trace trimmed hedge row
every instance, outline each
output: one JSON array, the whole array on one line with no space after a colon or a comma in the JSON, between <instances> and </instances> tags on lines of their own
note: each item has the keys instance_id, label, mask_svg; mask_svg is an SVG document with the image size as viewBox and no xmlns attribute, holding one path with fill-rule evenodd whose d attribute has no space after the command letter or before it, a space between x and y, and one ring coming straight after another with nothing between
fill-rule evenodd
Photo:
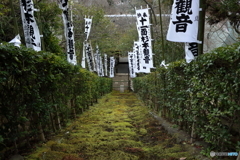
<instances>
[{"instance_id":1,"label":"trimmed hedge row","mask_svg":"<svg viewBox=\"0 0 240 160\"><path fill-rule=\"evenodd\" d=\"M240 42L231 46L223 47L217 49L209 53L199 56L197 60L187 64L184 60L171 63L167 69L161 67L157 69L157 71L143 77L135 78L133 82L134 86L134 91L149 105L162 116L178 125L182 129L188 131L195 138L202 139L210 144L209 150L219 151L230 150L228 151L240 150L240 102Z\"/></svg>"},{"instance_id":2,"label":"trimmed hedge row","mask_svg":"<svg viewBox=\"0 0 240 160\"><path fill-rule=\"evenodd\" d=\"M45 141L51 133L59 131L70 119L75 118L77 114L82 112L95 102L100 96L109 92L112 90L112 80L108 78L99 77L95 74L83 69L78 66L74 66L70 64L63 58L53 53L41 52L36 52L30 49L24 47L18 48L8 44L2 44L0 47L0 153L0 157L14 150L17 151L19 145L28 145L28 147L32 147L32 141L39 140Z\"/></svg>"}]
</instances>

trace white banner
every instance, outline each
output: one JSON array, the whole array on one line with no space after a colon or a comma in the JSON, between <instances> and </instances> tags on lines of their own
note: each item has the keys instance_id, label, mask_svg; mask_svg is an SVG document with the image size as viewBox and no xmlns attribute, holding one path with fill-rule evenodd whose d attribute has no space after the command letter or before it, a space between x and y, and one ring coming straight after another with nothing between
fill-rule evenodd
<instances>
[{"instance_id":1,"label":"white banner","mask_svg":"<svg viewBox=\"0 0 240 160\"><path fill-rule=\"evenodd\" d=\"M101 54L99 54L99 59L100 65L99 63L100 67L100 77L103 77L104 75L103 61Z\"/></svg>"},{"instance_id":2,"label":"white banner","mask_svg":"<svg viewBox=\"0 0 240 160\"><path fill-rule=\"evenodd\" d=\"M21 43L21 38L19 34L17 36L9 42L10 43L14 44L14 46L19 47L20 47Z\"/></svg>"},{"instance_id":3,"label":"white banner","mask_svg":"<svg viewBox=\"0 0 240 160\"><path fill-rule=\"evenodd\" d=\"M92 18L84 18L85 20L85 32L84 32L86 36L85 40L86 39L87 41L91 30L92 21Z\"/></svg>"},{"instance_id":4,"label":"white banner","mask_svg":"<svg viewBox=\"0 0 240 160\"><path fill-rule=\"evenodd\" d=\"M99 66L98 63L99 65L98 58L98 54L96 53L94 54L95 66L95 70L99 76Z\"/></svg>"},{"instance_id":5,"label":"white banner","mask_svg":"<svg viewBox=\"0 0 240 160\"><path fill-rule=\"evenodd\" d=\"M68 0L60 0L59 8L65 11L68 10Z\"/></svg>"},{"instance_id":6,"label":"white banner","mask_svg":"<svg viewBox=\"0 0 240 160\"><path fill-rule=\"evenodd\" d=\"M140 28L141 34L139 38L140 45L139 50L139 51L141 55L141 64L142 66L141 71L142 69L145 73L149 73L150 71L150 68L154 68L153 65L152 48L151 37L149 31L150 33L150 26L141 26ZM147 69L148 67L149 69Z\"/></svg>"},{"instance_id":7,"label":"white banner","mask_svg":"<svg viewBox=\"0 0 240 160\"><path fill-rule=\"evenodd\" d=\"M137 24L137 28L139 36L139 51L140 57L139 55L141 65L136 66L138 67L137 73L138 72L150 73L150 68L154 68L153 65L152 47L152 43L150 25L150 19L148 9L149 11L148 7L147 9L142 9L136 10ZM140 70L139 68L140 66Z\"/></svg>"},{"instance_id":8,"label":"white banner","mask_svg":"<svg viewBox=\"0 0 240 160\"><path fill-rule=\"evenodd\" d=\"M140 73L141 71L141 67L142 69L141 65L141 61L140 46L140 42L139 41L135 41L134 44L133 51L136 55L136 62L135 73Z\"/></svg>"},{"instance_id":9,"label":"white banner","mask_svg":"<svg viewBox=\"0 0 240 160\"><path fill-rule=\"evenodd\" d=\"M83 47L82 60L81 64L82 68L86 68L86 61L85 63L86 56L85 58L86 52L86 47L84 47L88 44L83 43Z\"/></svg>"},{"instance_id":10,"label":"white banner","mask_svg":"<svg viewBox=\"0 0 240 160\"><path fill-rule=\"evenodd\" d=\"M139 26L136 22L137 31L138 33L138 37L142 36L141 35L141 33L140 24Z\"/></svg>"},{"instance_id":11,"label":"white banner","mask_svg":"<svg viewBox=\"0 0 240 160\"><path fill-rule=\"evenodd\" d=\"M143 26L150 25L149 8L148 10L148 8L146 9L140 9L136 10L137 23L139 26Z\"/></svg>"},{"instance_id":12,"label":"white banner","mask_svg":"<svg viewBox=\"0 0 240 160\"><path fill-rule=\"evenodd\" d=\"M68 62L74 65L78 64L77 63L75 51L75 46L74 35L72 19L72 14L70 11L70 16L71 18L69 22L68 11L68 0L60 0L60 4L59 5L60 9L62 9L62 14L63 20L65 31L65 35L67 42L67 58Z\"/></svg>"},{"instance_id":13,"label":"white banner","mask_svg":"<svg viewBox=\"0 0 240 160\"><path fill-rule=\"evenodd\" d=\"M88 69L90 72L93 72L93 64L94 60L93 60L91 47L90 43L86 43L84 47L85 51L86 59L87 59Z\"/></svg>"},{"instance_id":14,"label":"white banner","mask_svg":"<svg viewBox=\"0 0 240 160\"><path fill-rule=\"evenodd\" d=\"M96 63L94 55L93 50L91 43L92 42L89 42L89 46L91 51L92 62L92 66L91 64L93 71L95 71L96 73L97 69L96 71L97 66L96 68Z\"/></svg>"},{"instance_id":15,"label":"white banner","mask_svg":"<svg viewBox=\"0 0 240 160\"><path fill-rule=\"evenodd\" d=\"M108 63L107 58L107 54L104 54L104 64L105 72L105 76L108 76L108 65L107 65Z\"/></svg>"},{"instance_id":16,"label":"white banner","mask_svg":"<svg viewBox=\"0 0 240 160\"><path fill-rule=\"evenodd\" d=\"M130 76L131 78L135 78L136 76L135 70L136 66L135 68L136 64L136 54L133 52L128 52L128 58L129 68Z\"/></svg>"},{"instance_id":17,"label":"white banner","mask_svg":"<svg viewBox=\"0 0 240 160\"><path fill-rule=\"evenodd\" d=\"M41 38L39 31L36 21L34 17L34 11L38 11L38 10L34 8L33 1L31 0L20 0L20 5L22 21L24 33L26 46L27 48L31 48L35 50L36 51L41 51L41 41L40 36Z\"/></svg>"},{"instance_id":18,"label":"white banner","mask_svg":"<svg viewBox=\"0 0 240 160\"><path fill-rule=\"evenodd\" d=\"M101 74L101 69L100 56L99 49L97 45L96 47L96 53L94 55L96 70L96 71L99 77Z\"/></svg>"},{"instance_id":19,"label":"white banner","mask_svg":"<svg viewBox=\"0 0 240 160\"><path fill-rule=\"evenodd\" d=\"M198 56L198 43L185 43L185 58L187 63L189 63L193 60Z\"/></svg>"},{"instance_id":20,"label":"white banner","mask_svg":"<svg viewBox=\"0 0 240 160\"><path fill-rule=\"evenodd\" d=\"M68 62L74 65L78 64L77 63L75 51L75 43L74 39L73 24L70 22L68 22L68 28L67 37L68 35L67 42L67 55L68 53L67 58Z\"/></svg>"},{"instance_id":21,"label":"white banner","mask_svg":"<svg viewBox=\"0 0 240 160\"><path fill-rule=\"evenodd\" d=\"M114 73L115 61L114 57L110 57L110 70L109 77L112 78L114 77Z\"/></svg>"},{"instance_id":22,"label":"white banner","mask_svg":"<svg viewBox=\"0 0 240 160\"><path fill-rule=\"evenodd\" d=\"M184 0L180 1L178 0L174 0L172 7L171 17L168 31L167 36L167 40L175 42L197 42L198 26L199 6L199 0Z\"/></svg>"}]
</instances>

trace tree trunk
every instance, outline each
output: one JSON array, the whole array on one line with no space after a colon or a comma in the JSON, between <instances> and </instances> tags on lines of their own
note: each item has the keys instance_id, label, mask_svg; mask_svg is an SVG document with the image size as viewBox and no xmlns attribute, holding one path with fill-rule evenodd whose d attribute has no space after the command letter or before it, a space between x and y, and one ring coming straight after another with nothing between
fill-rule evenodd
<instances>
[{"instance_id":1,"label":"tree trunk","mask_svg":"<svg viewBox=\"0 0 240 160\"><path fill-rule=\"evenodd\" d=\"M194 137L194 132L195 134L194 130L195 126L195 122L194 121L192 125L191 136L190 143L191 143L195 142L193 141Z\"/></svg>"},{"instance_id":2,"label":"tree trunk","mask_svg":"<svg viewBox=\"0 0 240 160\"><path fill-rule=\"evenodd\" d=\"M45 142L46 141L43 129L41 123L38 124L39 136L40 140Z\"/></svg>"},{"instance_id":3,"label":"tree trunk","mask_svg":"<svg viewBox=\"0 0 240 160\"><path fill-rule=\"evenodd\" d=\"M59 115L58 109L56 105L54 106L56 114L56 119L59 130L61 130L61 121Z\"/></svg>"},{"instance_id":4,"label":"tree trunk","mask_svg":"<svg viewBox=\"0 0 240 160\"><path fill-rule=\"evenodd\" d=\"M15 154L19 153L18 152L18 148L17 143L15 138L14 142Z\"/></svg>"},{"instance_id":5,"label":"tree trunk","mask_svg":"<svg viewBox=\"0 0 240 160\"><path fill-rule=\"evenodd\" d=\"M51 122L50 123L52 124L52 128L53 132L56 132L56 129L53 117L51 112L49 110L50 120Z\"/></svg>"},{"instance_id":6,"label":"tree trunk","mask_svg":"<svg viewBox=\"0 0 240 160\"><path fill-rule=\"evenodd\" d=\"M29 125L31 125L27 122L26 122L22 125L23 129L24 132L29 133L30 129L29 131ZM31 135L27 134L26 138L27 144L28 147L31 148L30 140L30 136Z\"/></svg>"},{"instance_id":7,"label":"tree trunk","mask_svg":"<svg viewBox=\"0 0 240 160\"><path fill-rule=\"evenodd\" d=\"M76 119L76 112L74 103L74 99L72 97L71 101L71 105L74 119Z\"/></svg>"}]
</instances>

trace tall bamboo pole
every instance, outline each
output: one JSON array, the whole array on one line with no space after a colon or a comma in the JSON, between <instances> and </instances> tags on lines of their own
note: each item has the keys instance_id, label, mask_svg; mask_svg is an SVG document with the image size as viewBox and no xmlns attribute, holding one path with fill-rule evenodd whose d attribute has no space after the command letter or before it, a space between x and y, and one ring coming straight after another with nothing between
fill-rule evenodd
<instances>
[{"instance_id":1,"label":"tall bamboo pole","mask_svg":"<svg viewBox=\"0 0 240 160\"><path fill-rule=\"evenodd\" d=\"M151 38L153 38L151 39L152 43L152 53L155 53L155 40L154 39L156 38L152 36L154 36L153 32L153 24L154 26L153 21L153 17L155 20L155 26L157 22L156 23L156 18L154 17L156 17L152 7L150 7L151 9L149 13L150 13L150 22L152 25L148 27L150 27L151 34ZM156 55L153 61L154 65L155 67L156 65ZM153 39L153 41L152 40Z\"/></svg>"},{"instance_id":2,"label":"tall bamboo pole","mask_svg":"<svg viewBox=\"0 0 240 160\"><path fill-rule=\"evenodd\" d=\"M40 35L43 35L43 28L41 18L41 12L40 10L38 14L37 12L38 23L39 21L39 27ZM44 37L41 37L41 46L43 51L47 50L45 48Z\"/></svg>"},{"instance_id":3,"label":"tall bamboo pole","mask_svg":"<svg viewBox=\"0 0 240 160\"><path fill-rule=\"evenodd\" d=\"M152 53L155 53L155 40L154 42L155 37L152 36L154 36L153 31L153 24L154 26L153 22L153 18L154 16L155 24L156 26L157 24L156 16L152 7L151 5L150 9L151 7L150 16L150 22L152 25L151 30L151 34L153 39L152 44ZM157 74L155 70L154 74L154 78L155 90L155 94L156 96L157 94L157 89L156 91L157 85ZM158 108L157 103L157 97L155 96L153 100L152 99L154 106L153 110L157 111L157 106ZM156 53L154 59L153 63L154 61L154 65L156 68L157 64L157 58Z\"/></svg>"},{"instance_id":4,"label":"tall bamboo pole","mask_svg":"<svg viewBox=\"0 0 240 160\"><path fill-rule=\"evenodd\" d=\"M165 53L164 40L163 32L162 19L162 11L161 4L160 0L158 0L159 6L159 11L160 17L159 15L160 19L159 18L160 22L160 25L159 23L161 31L161 35L162 49L162 59L165 60L165 55L164 51Z\"/></svg>"},{"instance_id":5,"label":"tall bamboo pole","mask_svg":"<svg viewBox=\"0 0 240 160\"><path fill-rule=\"evenodd\" d=\"M163 27L162 24L163 26L162 19L162 7L161 2L162 1L158 0L159 6L159 16L160 24L159 22L161 32L161 36L162 48L162 60L165 60L165 48L163 31ZM163 107L160 113L161 115L161 116L165 117L166 115L165 99L165 93L163 93L163 98L162 102L163 100L163 104L162 108ZM163 81L164 91L165 89L166 84L165 79L165 77Z\"/></svg>"},{"instance_id":6,"label":"tall bamboo pole","mask_svg":"<svg viewBox=\"0 0 240 160\"><path fill-rule=\"evenodd\" d=\"M202 11L199 12L199 27L198 36L198 40L202 42L203 43L199 43L198 46L198 55L199 55L203 54L204 38L205 21L206 3L206 0L200 0L200 8L202 8Z\"/></svg>"}]
</instances>

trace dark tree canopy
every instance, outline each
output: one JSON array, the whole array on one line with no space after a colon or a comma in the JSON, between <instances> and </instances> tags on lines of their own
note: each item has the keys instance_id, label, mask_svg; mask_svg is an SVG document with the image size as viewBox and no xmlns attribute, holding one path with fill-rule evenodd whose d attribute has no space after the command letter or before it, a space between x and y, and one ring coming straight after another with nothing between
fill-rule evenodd
<instances>
[{"instance_id":1,"label":"dark tree canopy","mask_svg":"<svg viewBox=\"0 0 240 160\"><path fill-rule=\"evenodd\" d=\"M207 20L209 24L215 24L221 21L228 19L233 27L234 27L235 31L240 34L239 26L240 16L240 4L239 0L207 0L207 10L208 20Z\"/></svg>"}]
</instances>

